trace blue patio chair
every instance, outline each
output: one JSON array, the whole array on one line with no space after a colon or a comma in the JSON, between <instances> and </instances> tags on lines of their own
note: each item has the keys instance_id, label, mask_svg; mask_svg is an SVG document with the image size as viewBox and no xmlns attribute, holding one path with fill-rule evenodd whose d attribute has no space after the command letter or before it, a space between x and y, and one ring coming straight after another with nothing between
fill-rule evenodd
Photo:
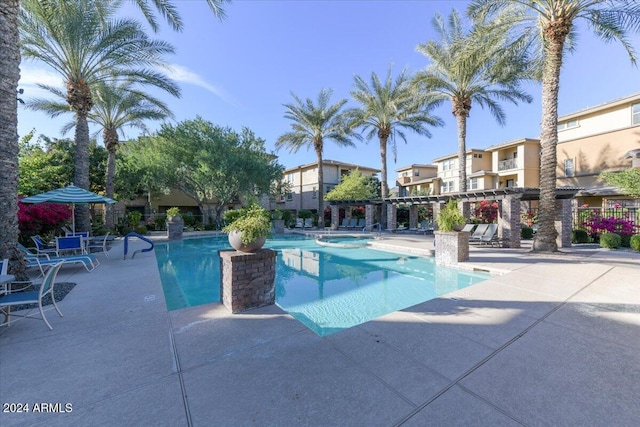
<instances>
[{"instance_id":1,"label":"blue patio chair","mask_svg":"<svg viewBox=\"0 0 640 427\"><path fill-rule=\"evenodd\" d=\"M356 225L355 228L357 228L364 229L366 225L366 220L363 218L362 218L358 220Z\"/></svg>"},{"instance_id":2,"label":"blue patio chair","mask_svg":"<svg viewBox=\"0 0 640 427\"><path fill-rule=\"evenodd\" d=\"M79 234L78 236L56 237L56 252L57 256L61 256L64 252L71 252L74 254L86 254L86 245L85 238Z\"/></svg>"},{"instance_id":3,"label":"blue patio chair","mask_svg":"<svg viewBox=\"0 0 640 427\"><path fill-rule=\"evenodd\" d=\"M340 229L347 228L349 224L349 219L347 218L343 218L341 225L339 227Z\"/></svg>"},{"instance_id":4,"label":"blue patio chair","mask_svg":"<svg viewBox=\"0 0 640 427\"><path fill-rule=\"evenodd\" d=\"M59 262L50 266L45 275L39 290L35 291L24 291L8 293L0 298L0 305L7 317L7 325L10 325L11 316L22 317L27 318L33 309L29 310L26 314L22 315L11 314L10 307L26 304L37 304L41 317L51 331L53 328L45 316L42 304L43 296L50 295L54 307L61 318L63 315L59 309L55 301L54 290L55 279L63 262Z\"/></svg>"},{"instance_id":5,"label":"blue patio chair","mask_svg":"<svg viewBox=\"0 0 640 427\"><path fill-rule=\"evenodd\" d=\"M310 218L306 218L304 221L304 228L313 228L313 220Z\"/></svg>"},{"instance_id":6,"label":"blue patio chair","mask_svg":"<svg viewBox=\"0 0 640 427\"><path fill-rule=\"evenodd\" d=\"M349 221L349 226L348 224L347 228L356 228L357 224L357 219L355 218L351 218Z\"/></svg>"},{"instance_id":7,"label":"blue patio chair","mask_svg":"<svg viewBox=\"0 0 640 427\"><path fill-rule=\"evenodd\" d=\"M93 254L75 255L71 255L58 257L45 254L38 255L31 252L25 247L18 243L18 248L25 254L26 266L27 268L38 267L40 270L42 276L46 273L44 267L54 265L61 260L65 264L70 263L78 263L83 265L88 272L92 271L99 263L98 259Z\"/></svg>"},{"instance_id":8,"label":"blue patio chair","mask_svg":"<svg viewBox=\"0 0 640 427\"><path fill-rule=\"evenodd\" d=\"M32 236L31 238L34 242L36 246L35 247L37 254L44 254L42 253L51 254L55 254L56 250L55 246L50 246L46 245L40 236L36 235L37 236Z\"/></svg>"}]
</instances>

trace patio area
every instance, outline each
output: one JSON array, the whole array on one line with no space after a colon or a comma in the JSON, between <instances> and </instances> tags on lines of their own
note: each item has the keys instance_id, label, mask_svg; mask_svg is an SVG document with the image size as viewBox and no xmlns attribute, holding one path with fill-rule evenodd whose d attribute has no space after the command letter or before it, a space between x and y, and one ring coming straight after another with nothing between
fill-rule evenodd
<instances>
[{"instance_id":1,"label":"patio area","mask_svg":"<svg viewBox=\"0 0 640 427\"><path fill-rule=\"evenodd\" d=\"M101 266L89 274L81 267L63 266L57 280L78 283L59 305L64 317L48 310L47 314L54 329L50 332L40 319L22 320L0 329L0 424L4 426L85 426L90 425L221 426L328 426L519 425L636 426L640 416L640 253L600 250L594 246L566 248L556 255L535 255L522 250L472 246L467 267L503 273L478 284L326 337L319 337L275 305L232 316L220 303L167 312L154 253L142 253L123 261L121 240L111 249L111 259L100 256ZM383 249L413 253L434 248L430 237L414 235L385 235L375 243ZM60 413L32 411L35 404L70 404L73 410ZM13 404L29 404L29 414L6 411Z\"/></svg>"}]
</instances>

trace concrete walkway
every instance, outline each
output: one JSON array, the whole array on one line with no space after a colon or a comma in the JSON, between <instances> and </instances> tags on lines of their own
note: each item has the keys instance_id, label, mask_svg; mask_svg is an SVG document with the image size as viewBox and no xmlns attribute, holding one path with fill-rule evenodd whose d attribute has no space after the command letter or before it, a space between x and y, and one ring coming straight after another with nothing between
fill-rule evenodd
<instances>
[{"instance_id":1,"label":"concrete walkway","mask_svg":"<svg viewBox=\"0 0 640 427\"><path fill-rule=\"evenodd\" d=\"M319 337L276 306L231 316L219 303L167 312L154 253L138 254L135 259L122 260L122 247L118 245L92 274L77 268L63 267L58 280L78 283L60 304L64 317L48 312L54 331L49 331L41 320L22 320L0 330L0 426L366 426L497 426L501 425L638 426L640 415L640 255L632 252L574 248L556 255L533 255L522 249L473 248L468 266L509 272L476 285L323 338ZM428 239L415 236L389 236L379 243L416 249L433 247ZM35 412L40 403L69 405L64 413ZM28 404L30 413L7 413L8 404Z\"/></svg>"}]
</instances>

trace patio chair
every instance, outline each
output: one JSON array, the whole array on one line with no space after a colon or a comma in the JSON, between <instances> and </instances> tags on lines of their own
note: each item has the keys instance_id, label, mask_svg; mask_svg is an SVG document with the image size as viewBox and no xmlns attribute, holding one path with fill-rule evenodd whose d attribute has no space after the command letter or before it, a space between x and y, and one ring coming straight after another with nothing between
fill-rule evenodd
<instances>
[{"instance_id":1,"label":"patio chair","mask_svg":"<svg viewBox=\"0 0 640 427\"><path fill-rule=\"evenodd\" d=\"M304 221L304 228L313 228L313 220L310 218L306 218Z\"/></svg>"},{"instance_id":2,"label":"patio chair","mask_svg":"<svg viewBox=\"0 0 640 427\"><path fill-rule=\"evenodd\" d=\"M358 220L356 225L355 228L359 228L364 229L366 225L366 220L363 218L362 218Z\"/></svg>"},{"instance_id":3,"label":"patio chair","mask_svg":"<svg viewBox=\"0 0 640 427\"><path fill-rule=\"evenodd\" d=\"M61 256L65 252L71 252L74 254L87 254L86 245L86 241L84 237L80 235L75 236L56 237L56 252L57 256Z\"/></svg>"},{"instance_id":4,"label":"patio chair","mask_svg":"<svg viewBox=\"0 0 640 427\"><path fill-rule=\"evenodd\" d=\"M22 315L10 314L10 307L26 304L37 304L41 317L51 331L53 328L45 316L42 304L43 297L47 295L51 296L52 303L59 316L64 317L59 309L55 301L54 290L55 279L63 262L59 262L49 267L40 286L39 290L35 291L24 291L8 293L0 298L0 306L7 315L7 325L10 325L11 316L23 317L25 318L30 317L29 313L35 309L28 310L26 314Z\"/></svg>"},{"instance_id":5,"label":"patio chair","mask_svg":"<svg viewBox=\"0 0 640 427\"><path fill-rule=\"evenodd\" d=\"M25 247L18 243L18 248L25 254L26 266L27 268L38 267L43 277L45 273L44 267L47 266L53 265L60 261L64 263L78 263L83 265L88 272L92 271L99 263L98 259L92 254L77 255L61 256L63 257L51 256L44 254L38 255L31 252Z\"/></svg>"},{"instance_id":6,"label":"patio chair","mask_svg":"<svg viewBox=\"0 0 640 427\"><path fill-rule=\"evenodd\" d=\"M85 247L86 251L91 254L91 249L97 249L101 250L108 259L109 257L108 250L109 236L110 232L107 232L107 234L103 236L97 236L89 240Z\"/></svg>"},{"instance_id":7,"label":"patio chair","mask_svg":"<svg viewBox=\"0 0 640 427\"><path fill-rule=\"evenodd\" d=\"M304 228L304 220L301 218L296 218L295 228Z\"/></svg>"},{"instance_id":8,"label":"patio chair","mask_svg":"<svg viewBox=\"0 0 640 427\"><path fill-rule=\"evenodd\" d=\"M476 226L476 224L465 224L465 225L461 231L463 232L467 232L472 233L474 229Z\"/></svg>"},{"instance_id":9,"label":"patio chair","mask_svg":"<svg viewBox=\"0 0 640 427\"><path fill-rule=\"evenodd\" d=\"M349 221L349 225L346 227L350 229L352 228L356 228L357 224L357 219L355 218L351 218Z\"/></svg>"},{"instance_id":10,"label":"patio chair","mask_svg":"<svg viewBox=\"0 0 640 427\"><path fill-rule=\"evenodd\" d=\"M74 237L79 236L84 238L87 239L89 238L89 232L65 232L65 237Z\"/></svg>"},{"instance_id":11,"label":"patio chair","mask_svg":"<svg viewBox=\"0 0 640 427\"><path fill-rule=\"evenodd\" d=\"M426 220L422 221L422 222L418 231L422 232L425 234L429 233L434 231L434 228L433 223Z\"/></svg>"},{"instance_id":12,"label":"patio chair","mask_svg":"<svg viewBox=\"0 0 640 427\"><path fill-rule=\"evenodd\" d=\"M347 218L343 218L341 225L340 224L338 228L343 229L348 227L349 223L349 219Z\"/></svg>"},{"instance_id":13,"label":"patio chair","mask_svg":"<svg viewBox=\"0 0 640 427\"><path fill-rule=\"evenodd\" d=\"M49 246L45 244L43 240L40 236L36 235L31 237L36 246L35 247L37 254L47 253L50 254L55 254L56 250L55 246Z\"/></svg>"},{"instance_id":14,"label":"patio chair","mask_svg":"<svg viewBox=\"0 0 640 427\"><path fill-rule=\"evenodd\" d=\"M478 224L474 231L471 235L469 241L472 242L479 242L483 234L487 231L489 224Z\"/></svg>"},{"instance_id":15,"label":"patio chair","mask_svg":"<svg viewBox=\"0 0 640 427\"><path fill-rule=\"evenodd\" d=\"M493 248L493 244L498 242L499 240L497 233L498 229L498 228L497 224L489 224L489 225L486 231L480 238L479 242L482 244L490 244Z\"/></svg>"}]
</instances>

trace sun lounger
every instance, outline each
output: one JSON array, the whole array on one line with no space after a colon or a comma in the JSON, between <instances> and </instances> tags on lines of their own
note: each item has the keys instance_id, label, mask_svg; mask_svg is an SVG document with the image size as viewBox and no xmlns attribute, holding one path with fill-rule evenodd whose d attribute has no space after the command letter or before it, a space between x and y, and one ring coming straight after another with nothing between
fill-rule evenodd
<instances>
[{"instance_id":1,"label":"sun lounger","mask_svg":"<svg viewBox=\"0 0 640 427\"><path fill-rule=\"evenodd\" d=\"M348 228L356 228L357 224L357 219L355 218L351 218L347 227Z\"/></svg>"},{"instance_id":2,"label":"sun lounger","mask_svg":"<svg viewBox=\"0 0 640 427\"><path fill-rule=\"evenodd\" d=\"M313 228L313 220L310 218L306 218L304 221L304 228Z\"/></svg>"},{"instance_id":3,"label":"sun lounger","mask_svg":"<svg viewBox=\"0 0 640 427\"><path fill-rule=\"evenodd\" d=\"M469 241L472 242L479 242L482 236L487 230L489 226L489 224L478 224L474 231L471 235Z\"/></svg>"},{"instance_id":4,"label":"sun lounger","mask_svg":"<svg viewBox=\"0 0 640 427\"><path fill-rule=\"evenodd\" d=\"M47 254L34 254L21 244L18 244L19 249L25 254L26 268L39 267L42 276L45 274L45 266L49 266L54 265L61 261L66 264L72 263L81 264L84 266L87 271L92 271L96 266L100 264L97 258L91 254L60 256L50 256Z\"/></svg>"},{"instance_id":5,"label":"sun lounger","mask_svg":"<svg viewBox=\"0 0 640 427\"><path fill-rule=\"evenodd\" d=\"M366 225L366 220L363 218L362 218L358 220L356 225L355 228L364 229Z\"/></svg>"},{"instance_id":6,"label":"sun lounger","mask_svg":"<svg viewBox=\"0 0 640 427\"><path fill-rule=\"evenodd\" d=\"M476 226L476 224L465 224L465 225L461 231L463 232L467 232L472 233L474 229Z\"/></svg>"},{"instance_id":7,"label":"sun lounger","mask_svg":"<svg viewBox=\"0 0 640 427\"><path fill-rule=\"evenodd\" d=\"M349 219L347 218L343 218L341 225L337 228L341 229L345 229L348 228L349 223Z\"/></svg>"}]
</instances>

